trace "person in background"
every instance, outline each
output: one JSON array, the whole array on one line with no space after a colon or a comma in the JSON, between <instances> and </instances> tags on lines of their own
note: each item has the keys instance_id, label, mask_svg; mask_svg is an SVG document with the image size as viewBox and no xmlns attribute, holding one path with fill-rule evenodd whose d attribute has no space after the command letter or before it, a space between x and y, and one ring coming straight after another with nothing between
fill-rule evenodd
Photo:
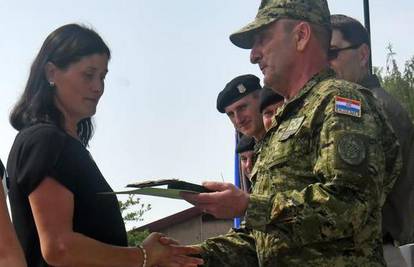
<instances>
[{"instance_id":1,"label":"person in background","mask_svg":"<svg viewBox=\"0 0 414 267\"><path fill-rule=\"evenodd\" d=\"M262 88L260 84L260 79L254 75L250 74L244 74L236 77L226 84L225 88L218 94L217 101L217 110L221 113L226 113L234 126L234 127L237 132L238 137L242 138L242 136L250 137L257 141L261 140L265 133L265 131L259 107L260 92ZM250 190L250 182L242 173L242 178L240 182L241 189L247 192ZM240 166L242 166L243 162L239 162Z\"/></svg>"},{"instance_id":2,"label":"person in background","mask_svg":"<svg viewBox=\"0 0 414 267\"><path fill-rule=\"evenodd\" d=\"M0 180L0 267L26 267L25 258L21 247L10 219L7 207L6 200L5 191L3 188L3 184ZM0 178L1 180L5 179L5 170L3 165L0 160Z\"/></svg>"},{"instance_id":3,"label":"person in background","mask_svg":"<svg viewBox=\"0 0 414 267\"><path fill-rule=\"evenodd\" d=\"M10 178L10 189L9 193L12 215L18 237L22 244L28 265L32 267L57 266L88 266L135 267L159 265L166 266L195 266L203 261L185 255L194 253L194 248L175 246L174 241L156 233L152 234L138 247L128 247L126 231L116 196L111 194L100 194L113 191L97 166L87 148L93 132L92 117L103 93L111 53L104 41L95 31L77 24L67 24L55 30L47 37L33 62L24 92L12 111L10 117L11 124L18 132L10 152L7 164L7 168Z\"/></svg>"},{"instance_id":4,"label":"person in background","mask_svg":"<svg viewBox=\"0 0 414 267\"><path fill-rule=\"evenodd\" d=\"M233 124L236 130L244 135L252 137L256 140L260 140L263 136L265 132L259 109L259 99L261 87L259 78L251 74L247 74L236 77L226 84L225 88L220 92L217 98L217 110L221 113L226 113Z\"/></svg>"},{"instance_id":5,"label":"person in background","mask_svg":"<svg viewBox=\"0 0 414 267\"><path fill-rule=\"evenodd\" d=\"M271 89L266 87L264 87L261 92L260 95L260 106L259 108L262 115L264 127L267 132L270 128L271 128L275 114L277 113L277 109L283 105L284 103L284 97L279 94L275 92Z\"/></svg>"},{"instance_id":6,"label":"person in background","mask_svg":"<svg viewBox=\"0 0 414 267\"><path fill-rule=\"evenodd\" d=\"M255 141L253 137L243 136L242 136L239 140L236 147L236 151L239 155L240 163L241 176L243 180L243 184L246 186L243 189L248 192L250 191L251 183L250 178L251 180L251 173L253 168L255 157L254 146L255 148Z\"/></svg>"},{"instance_id":7,"label":"person in background","mask_svg":"<svg viewBox=\"0 0 414 267\"><path fill-rule=\"evenodd\" d=\"M382 220L384 256L388 266L407 266L397 246L414 242L414 157L410 157L410 153L414 153L414 126L407 112L395 98L382 88L376 75L370 73L369 67L370 49L368 32L358 20L342 14L331 15L332 35L330 50L330 65L336 73L338 78L340 78L357 83L369 89L369 93L373 95L384 111L390 124L396 135L402 151L402 168L401 173L397 180L384 205L382 212Z\"/></svg>"}]
</instances>

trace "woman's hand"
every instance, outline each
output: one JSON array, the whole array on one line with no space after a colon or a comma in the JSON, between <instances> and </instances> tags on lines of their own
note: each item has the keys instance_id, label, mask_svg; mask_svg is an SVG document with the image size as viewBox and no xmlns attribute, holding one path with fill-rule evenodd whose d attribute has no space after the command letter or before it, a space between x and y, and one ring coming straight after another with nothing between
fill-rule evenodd
<instances>
[{"instance_id":1,"label":"woman's hand","mask_svg":"<svg viewBox=\"0 0 414 267\"><path fill-rule=\"evenodd\" d=\"M147 253L147 266L157 266L180 267L178 266L187 267L195 267L199 265L203 264L203 260L199 258L187 256L193 254L199 254L201 251L201 249L197 247L185 246L179 246L177 241L166 237L159 233L152 233L144 240L143 245Z\"/></svg>"}]
</instances>

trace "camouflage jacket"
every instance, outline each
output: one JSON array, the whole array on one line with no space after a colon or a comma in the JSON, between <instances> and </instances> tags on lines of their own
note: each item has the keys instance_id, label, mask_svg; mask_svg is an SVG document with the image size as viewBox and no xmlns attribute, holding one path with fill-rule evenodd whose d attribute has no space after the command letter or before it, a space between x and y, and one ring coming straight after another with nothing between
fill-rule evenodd
<instances>
[{"instance_id":1,"label":"camouflage jacket","mask_svg":"<svg viewBox=\"0 0 414 267\"><path fill-rule=\"evenodd\" d=\"M205 266L271 267L272 266L386 266L382 256L381 235L381 208L401 167L401 157L395 136L385 122L382 114L369 96L361 93L358 85L335 79L331 71L323 71L308 82L297 96L279 110L273 126L266 135L258 152L258 157L253 170L253 189L245 216L246 229L234 230L225 235L209 239L202 244Z\"/></svg>"}]
</instances>

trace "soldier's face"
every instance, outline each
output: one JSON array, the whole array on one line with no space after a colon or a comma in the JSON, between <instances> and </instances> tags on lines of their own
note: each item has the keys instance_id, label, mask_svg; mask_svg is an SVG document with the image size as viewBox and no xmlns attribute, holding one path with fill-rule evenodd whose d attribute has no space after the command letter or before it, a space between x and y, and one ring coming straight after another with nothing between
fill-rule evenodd
<instances>
[{"instance_id":1,"label":"soldier's face","mask_svg":"<svg viewBox=\"0 0 414 267\"><path fill-rule=\"evenodd\" d=\"M242 173L250 179L251 171L252 173L253 163L254 151L248 151L240 153L240 161L242 172Z\"/></svg>"},{"instance_id":2,"label":"soldier's face","mask_svg":"<svg viewBox=\"0 0 414 267\"><path fill-rule=\"evenodd\" d=\"M330 58L330 64L331 68L336 72L337 77L345 80L358 83L362 80L365 73L364 69L366 64L365 58L363 56L362 52L363 47L357 47L352 49L348 49L340 50L354 45L344 39L342 33L337 30L333 30L330 49L339 51L334 55L337 57Z\"/></svg>"},{"instance_id":3,"label":"soldier's face","mask_svg":"<svg viewBox=\"0 0 414 267\"><path fill-rule=\"evenodd\" d=\"M282 19L271 24L256 34L254 43L251 51L250 58L251 62L258 65L264 76L264 84L273 89L278 89L278 92L282 95L287 95L279 89L287 88L289 81L290 73L295 61L294 53L295 49L292 34L286 30L285 24L290 21Z\"/></svg>"},{"instance_id":4,"label":"soldier's face","mask_svg":"<svg viewBox=\"0 0 414 267\"><path fill-rule=\"evenodd\" d=\"M259 110L259 103L258 94L252 93L230 105L225 108L225 111L228 116L233 124L236 130L250 137L258 138L264 132L264 128Z\"/></svg>"},{"instance_id":5,"label":"soldier's face","mask_svg":"<svg viewBox=\"0 0 414 267\"><path fill-rule=\"evenodd\" d=\"M270 105L263 109L262 113L262 117L265 130L267 131L271 128L272 122L278 108L283 105L283 101L280 101L280 102Z\"/></svg>"}]
</instances>

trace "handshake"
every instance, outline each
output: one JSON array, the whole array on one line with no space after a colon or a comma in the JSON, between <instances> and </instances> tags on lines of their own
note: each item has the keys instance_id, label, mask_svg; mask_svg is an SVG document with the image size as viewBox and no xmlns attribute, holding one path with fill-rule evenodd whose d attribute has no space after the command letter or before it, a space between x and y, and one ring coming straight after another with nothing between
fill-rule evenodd
<instances>
[{"instance_id":1,"label":"handshake","mask_svg":"<svg viewBox=\"0 0 414 267\"><path fill-rule=\"evenodd\" d=\"M132 190L117 192L113 192L116 194L138 194L179 199L183 199L192 204L202 211L221 219L231 219L237 217L243 216L247 208L250 198L249 194L230 183L218 182L204 182L202 186L175 179L163 179L141 182L127 185L127 187L137 188ZM160 186L167 186L167 188L160 188Z\"/></svg>"},{"instance_id":2,"label":"handshake","mask_svg":"<svg viewBox=\"0 0 414 267\"><path fill-rule=\"evenodd\" d=\"M194 256L201 253L201 248L194 246L180 246L178 242L159 233L152 233L145 239L143 243L140 247L141 251L141 261L143 267L156 266L179 267L195 267L204 263L202 259Z\"/></svg>"},{"instance_id":3,"label":"handshake","mask_svg":"<svg viewBox=\"0 0 414 267\"><path fill-rule=\"evenodd\" d=\"M122 193L127 194L140 194L180 199L184 199L205 213L209 213L218 218L232 218L244 215L246 209L249 201L249 195L230 183L212 182L204 182L202 186L174 179L167 179L165 180L148 181L129 185L126 187L133 187L133 190L120 192L115 192L118 194ZM144 266L183 266L187 267L196 266L204 264L203 260L195 255L200 255L202 252L202 248L198 246L181 246L173 239L166 237L159 233L153 233L143 242ZM167 188L160 188L163 186L167 186Z\"/></svg>"}]
</instances>

